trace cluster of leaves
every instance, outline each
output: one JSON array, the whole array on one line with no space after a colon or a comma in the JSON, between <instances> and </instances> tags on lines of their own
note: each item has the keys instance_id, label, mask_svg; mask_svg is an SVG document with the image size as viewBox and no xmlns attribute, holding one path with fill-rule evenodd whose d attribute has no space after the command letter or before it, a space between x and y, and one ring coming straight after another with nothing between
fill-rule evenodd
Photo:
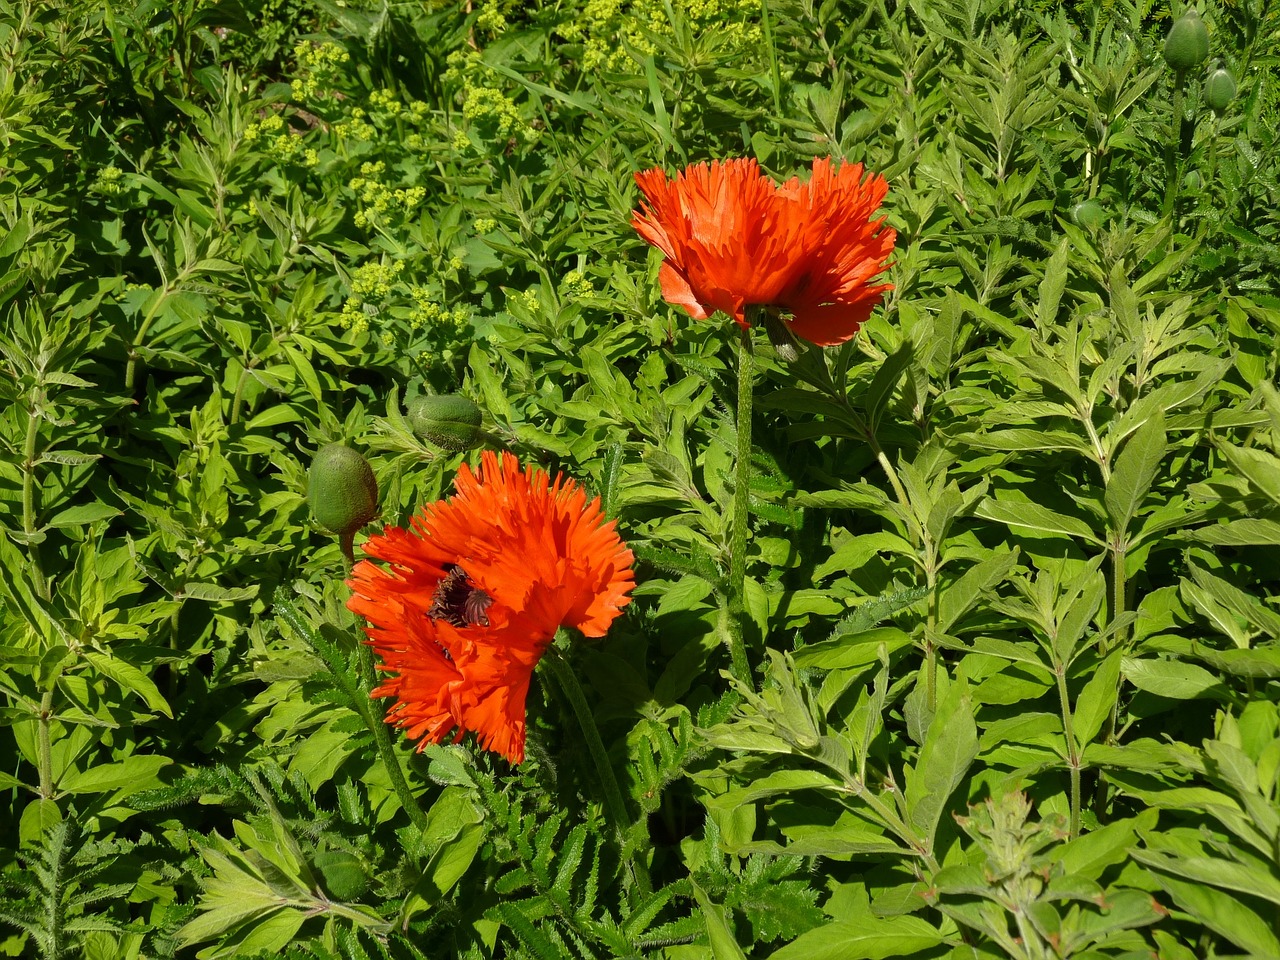
<instances>
[{"instance_id":1,"label":"cluster of leaves","mask_svg":"<svg viewBox=\"0 0 1280 960\"><path fill-rule=\"evenodd\" d=\"M0 956L381 958L460 957L1094 957L1280 954L1280 620L1273 555L1280 543L1279 216L1280 12L1263 0L1202 3L1212 49L1240 90L1221 116L1204 109L1198 76L1179 89L1159 52L1178 1L1009 5L995 0L735 3L439 4L270 2L250 16L237 4L0 0L0 724ZM368 697L374 671L344 604L342 556L305 517L305 467L318 446L341 439L370 452L389 523L445 493L460 457L415 437L402 409L417 393L457 391L481 405L490 440L582 480L602 497L639 559L636 601L606 640L570 650L610 768L584 744L571 695L541 672L530 696L528 761L515 770L463 743L410 754ZM786 361L759 345L746 611L753 684L725 676L735 437L733 340L725 323L696 324L658 299L657 262L630 231L634 170L747 153L781 178L828 154L886 173L897 244L889 302L850 344Z\"/></svg>"}]
</instances>

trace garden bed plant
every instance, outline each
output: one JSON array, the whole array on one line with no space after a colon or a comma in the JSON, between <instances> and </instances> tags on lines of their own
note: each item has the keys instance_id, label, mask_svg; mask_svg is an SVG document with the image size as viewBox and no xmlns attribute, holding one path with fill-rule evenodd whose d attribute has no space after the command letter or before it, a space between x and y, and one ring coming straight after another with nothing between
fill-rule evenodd
<instances>
[{"instance_id":1,"label":"garden bed plant","mask_svg":"<svg viewBox=\"0 0 1280 960\"><path fill-rule=\"evenodd\" d=\"M0 0L0 792L0 955L48 960L472 958L1141 958L1280 957L1280 215L1280 8L1264 0L1007 3L996 0L592 0L588 2Z\"/></svg>"}]
</instances>

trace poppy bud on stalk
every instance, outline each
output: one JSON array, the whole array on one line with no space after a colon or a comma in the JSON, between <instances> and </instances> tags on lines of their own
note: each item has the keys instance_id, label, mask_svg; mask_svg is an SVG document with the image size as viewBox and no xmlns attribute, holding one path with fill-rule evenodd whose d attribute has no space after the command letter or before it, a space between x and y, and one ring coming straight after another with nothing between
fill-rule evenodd
<instances>
[{"instance_id":1,"label":"poppy bud on stalk","mask_svg":"<svg viewBox=\"0 0 1280 960\"><path fill-rule=\"evenodd\" d=\"M1195 8L1190 8L1172 25L1165 43L1163 54L1167 64L1180 74L1201 63L1209 56L1209 40L1207 28Z\"/></svg>"},{"instance_id":2,"label":"poppy bud on stalk","mask_svg":"<svg viewBox=\"0 0 1280 960\"><path fill-rule=\"evenodd\" d=\"M470 450L480 446L483 438L482 423L482 414L478 406L465 396L454 394L420 396L411 402L408 409L408 418L415 434L444 449L454 451Z\"/></svg>"},{"instance_id":3,"label":"poppy bud on stalk","mask_svg":"<svg viewBox=\"0 0 1280 960\"><path fill-rule=\"evenodd\" d=\"M308 500L312 516L320 526L346 539L377 515L378 488L373 471L363 456L340 442L322 447L311 464L308 481Z\"/></svg>"},{"instance_id":4,"label":"poppy bud on stalk","mask_svg":"<svg viewBox=\"0 0 1280 960\"><path fill-rule=\"evenodd\" d=\"M1071 208L1070 215L1072 221L1077 225L1090 231L1097 230L1104 222L1106 218L1106 211L1100 202L1095 199L1089 199L1076 204Z\"/></svg>"},{"instance_id":5,"label":"poppy bud on stalk","mask_svg":"<svg viewBox=\"0 0 1280 960\"><path fill-rule=\"evenodd\" d=\"M1221 116L1226 108L1236 95L1237 87L1231 73L1224 68L1220 67L1211 72L1205 83L1205 102L1217 116Z\"/></svg>"}]
</instances>

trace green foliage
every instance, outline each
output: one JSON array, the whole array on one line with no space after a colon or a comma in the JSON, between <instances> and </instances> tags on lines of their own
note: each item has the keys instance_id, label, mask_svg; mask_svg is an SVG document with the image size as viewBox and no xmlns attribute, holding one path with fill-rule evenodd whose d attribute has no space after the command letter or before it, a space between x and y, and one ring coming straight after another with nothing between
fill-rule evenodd
<instances>
[{"instance_id":1,"label":"green foliage","mask_svg":"<svg viewBox=\"0 0 1280 960\"><path fill-rule=\"evenodd\" d=\"M1164 42L1191 4L936 2L596 2L580 5L0 0L0 791L0 956L58 958L779 957L1168 957L1280 954L1277 787L1280 752L1280 618L1274 557L1280 538L1280 160L1280 10L1260 0L1197 3L1209 46L1191 70L1166 65ZM413 752L370 695L378 674L346 603L344 549L308 517L307 466L330 443L366 451L388 524L445 495L474 442L510 449L597 492L637 559L636 600L604 640L558 645L528 691L528 759L516 770L465 741ZM888 176L887 218L898 235L887 302L849 344L788 354L758 339L744 603L751 682L727 676L737 447L734 329L723 317L697 323L661 300L657 261L630 229L636 170L748 154L781 180L828 154ZM445 434L421 429L424 410L455 395Z\"/></svg>"}]
</instances>

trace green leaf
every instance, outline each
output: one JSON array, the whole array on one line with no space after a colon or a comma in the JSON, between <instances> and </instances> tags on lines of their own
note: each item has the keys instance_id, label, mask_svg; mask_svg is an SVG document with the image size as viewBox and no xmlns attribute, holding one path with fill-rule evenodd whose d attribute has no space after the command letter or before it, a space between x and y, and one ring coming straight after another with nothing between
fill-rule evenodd
<instances>
[{"instance_id":1,"label":"green leaf","mask_svg":"<svg viewBox=\"0 0 1280 960\"><path fill-rule=\"evenodd\" d=\"M1204 543L1217 546L1280 546L1280 523L1271 520L1251 518L1244 518L1212 526L1199 528L1186 534L1188 538Z\"/></svg>"},{"instance_id":2,"label":"green leaf","mask_svg":"<svg viewBox=\"0 0 1280 960\"><path fill-rule=\"evenodd\" d=\"M1105 658L1085 685L1076 701L1073 722L1073 729L1078 746L1082 748L1097 736L1118 698L1122 656L1117 650Z\"/></svg>"},{"instance_id":3,"label":"green leaf","mask_svg":"<svg viewBox=\"0 0 1280 960\"><path fill-rule=\"evenodd\" d=\"M1161 871L1153 873L1154 878L1169 894L1178 906L1231 943L1259 957L1280 957L1280 941L1270 927L1269 923L1235 897L1204 884L1176 879ZM1139 849L1132 853L1140 861L1150 860L1150 855Z\"/></svg>"},{"instance_id":4,"label":"green leaf","mask_svg":"<svg viewBox=\"0 0 1280 960\"><path fill-rule=\"evenodd\" d=\"M1237 474L1245 477L1255 487L1275 504L1280 504L1280 458L1257 448L1244 448L1223 444L1218 448Z\"/></svg>"},{"instance_id":5,"label":"green leaf","mask_svg":"<svg viewBox=\"0 0 1280 960\"><path fill-rule=\"evenodd\" d=\"M1121 664L1121 672L1135 687L1146 692L1173 699L1194 699L1206 696L1223 697L1226 693L1219 677L1196 665L1177 661L1150 659L1138 659L1125 657Z\"/></svg>"},{"instance_id":6,"label":"green leaf","mask_svg":"<svg viewBox=\"0 0 1280 960\"><path fill-rule=\"evenodd\" d=\"M71 507L61 511L46 522L48 527L74 527L87 526L93 523L111 519L121 514L120 510L107 504L96 502Z\"/></svg>"},{"instance_id":7,"label":"green leaf","mask_svg":"<svg viewBox=\"0 0 1280 960\"><path fill-rule=\"evenodd\" d=\"M791 943L770 954L769 960L881 960L888 957L915 956L935 948L943 943L943 936L937 929L919 917L906 915L884 918L868 917L853 921L837 921L804 933Z\"/></svg>"},{"instance_id":8,"label":"green leaf","mask_svg":"<svg viewBox=\"0 0 1280 960\"><path fill-rule=\"evenodd\" d=\"M930 725L917 764L908 774L905 796L909 822L930 850L937 827L953 792L965 779L966 772L978 753L978 738L972 703L967 694L967 686L963 681L953 684L945 700L941 703Z\"/></svg>"},{"instance_id":9,"label":"green leaf","mask_svg":"<svg viewBox=\"0 0 1280 960\"><path fill-rule=\"evenodd\" d=\"M867 422L870 429L875 432L893 390L913 359L913 344L907 340L892 354L882 362L866 392L863 401L867 414Z\"/></svg>"},{"instance_id":10,"label":"green leaf","mask_svg":"<svg viewBox=\"0 0 1280 960\"><path fill-rule=\"evenodd\" d=\"M1124 531L1140 509L1154 482L1167 449L1163 415L1157 411L1127 440L1117 459L1105 491L1104 503L1115 530Z\"/></svg>"},{"instance_id":11,"label":"green leaf","mask_svg":"<svg viewBox=\"0 0 1280 960\"><path fill-rule=\"evenodd\" d=\"M81 772L74 772L63 778L59 785L60 789L72 794L82 794L121 791L120 798L137 791L159 785L158 772L171 764L169 758L158 756L134 755L117 762L98 765Z\"/></svg>"},{"instance_id":12,"label":"green leaf","mask_svg":"<svg viewBox=\"0 0 1280 960\"><path fill-rule=\"evenodd\" d=\"M1011 527L1028 530L1036 534L1052 536L1065 536L1083 539L1098 546L1104 546L1103 542L1083 520L1059 514L1036 503L987 499L980 503L976 511L977 516L1005 524Z\"/></svg>"},{"instance_id":13,"label":"green leaf","mask_svg":"<svg viewBox=\"0 0 1280 960\"><path fill-rule=\"evenodd\" d=\"M100 673L113 681L125 690L135 693L152 709L170 718L173 716L171 708L152 680L138 668L122 660L94 651L84 651L81 655Z\"/></svg>"},{"instance_id":14,"label":"green leaf","mask_svg":"<svg viewBox=\"0 0 1280 960\"><path fill-rule=\"evenodd\" d=\"M689 880L703 914L711 947L712 960L747 960L734 935L728 921L726 908L722 905L714 903L708 895L696 881Z\"/></svg>"}]
</instances>

